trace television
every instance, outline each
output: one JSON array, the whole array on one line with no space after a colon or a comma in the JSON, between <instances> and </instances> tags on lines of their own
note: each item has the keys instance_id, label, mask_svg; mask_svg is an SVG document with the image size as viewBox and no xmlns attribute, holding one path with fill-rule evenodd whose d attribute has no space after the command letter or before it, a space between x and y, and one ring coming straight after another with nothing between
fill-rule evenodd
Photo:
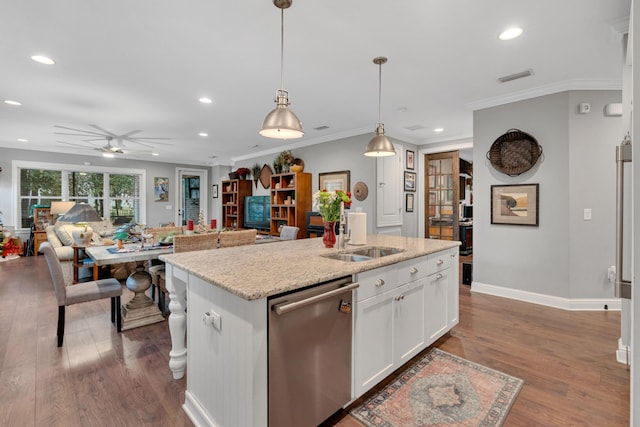
<instances>
[{"instance_id":1,"label":"television","mask_svg":"<svg viewBox=\"0 0 640 427\"><path fill-rule=\"evenodd\" d=\"M244 198L244 210L243 227L248 229L269 230L270 228L270 196L248 196Z\"/></svg>"},{"instance_id":2,"label":"television","mask_svg":"<svg viewBox=\"0 0 640 427\"><path fill-rule=\"evenodd\" d=\"M471 205L467 205L469 206L464 206L463 215L464 218L467 219L472 219L473 217L473 206Z\"/></svg>"}]
</instances>

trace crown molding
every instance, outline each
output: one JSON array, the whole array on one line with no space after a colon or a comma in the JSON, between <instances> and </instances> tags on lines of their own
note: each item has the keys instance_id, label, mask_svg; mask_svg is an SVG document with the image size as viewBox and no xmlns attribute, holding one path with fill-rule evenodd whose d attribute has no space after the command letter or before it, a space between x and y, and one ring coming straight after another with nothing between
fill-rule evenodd
<instances>
[{"instance_id":1,"label":"crown molding","mask_svg":"<svg viewBox=\"0 0 640 427\"><path fill-rule=\"evenodd\" d=\"M572 79L515 92L508 94L472 102L465 104L465 107L474 111L515 102L566 91L577 90L622 90L622 79Z\"/></svg>"}]
</instances>

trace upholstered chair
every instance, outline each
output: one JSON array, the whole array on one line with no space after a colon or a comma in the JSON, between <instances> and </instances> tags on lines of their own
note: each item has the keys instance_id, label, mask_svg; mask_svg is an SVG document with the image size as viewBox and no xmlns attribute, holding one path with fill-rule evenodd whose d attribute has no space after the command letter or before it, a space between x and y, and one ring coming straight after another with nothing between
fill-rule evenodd
<instances>
[{"instance_id":1,"label":"upholstered chair","mask_svg":"<svg viewBox=\"0 0 640 427\"><path fill-rule=\"evenodd\" d=\"M297 236L299 231L299 227L291 226L283 226L280 232L280 239L283 240L293 240L297 239Z\"/></svg>"},{"instance_id":2,"label":"upholstered chair","mask_svg":"<svg viewBox=\"0 0 640 427\"><path fill-rule=\"evenodd\" d=\"M42 244L41 250L44 254L53 284L58 306L57 343L58 347L62 346L63 342L65 323L65 307L69 305L107 298L111 298L111 319L112 323L116 323L118 333L121 332L121 312L120 301L122 293L122 287L119 281L113 278L73 284L71 278L64 275L61 263L52 247L47 244Z\"/></svg>"}]
</instances>

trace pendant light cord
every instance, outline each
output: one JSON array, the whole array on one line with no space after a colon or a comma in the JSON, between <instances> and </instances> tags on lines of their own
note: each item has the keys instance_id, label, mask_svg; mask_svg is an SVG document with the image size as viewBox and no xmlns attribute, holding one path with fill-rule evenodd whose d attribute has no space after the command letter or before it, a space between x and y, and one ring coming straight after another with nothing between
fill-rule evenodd
<instances>
[{"instance_id":1,"label":"pendant light cord","mask_svg":"<svg viewBox=\"0 0 640 427\"><path fill-rule=\"evenodd\" d=\"M281 90L284 90L284 83L283 85L284 79L284 9L281 9L281 84L280 86Z\"/></svg>"},{"instance_id":2,"label":"pendant light cord","mask_svg":"<svg viewBox=\"0 0 640 427\"><path fill-rule=\"evenodd\" d=\"M378 113L378 123L382 122L381 121L381 73L382 63L379 64L379 94Z\"/></svg>"}]
</instances>

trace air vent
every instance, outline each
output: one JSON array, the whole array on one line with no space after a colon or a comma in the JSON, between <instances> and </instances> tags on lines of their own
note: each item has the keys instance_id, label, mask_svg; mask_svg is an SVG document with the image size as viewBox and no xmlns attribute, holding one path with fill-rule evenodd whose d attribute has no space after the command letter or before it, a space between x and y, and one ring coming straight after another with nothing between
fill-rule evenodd
<instances>
[{"instance_id":1,"label":"air vent","mask_svg":"<svg viewBox=\"0 0 640 427\"><path fill-rule=\"evenodd\" d=\"M313 129L319 131L328 129L329 127L330 126L323 125L322 126L316 127Z\"/></svg>"},{"instance_id":2,"label":"air vent","mask_svg":"<svg viewBox=\"0 0 640 427\"><path fill-rule=\"evenodd\" d=\"M504 83L522 78L527 77L532 75L533 73L531 69L529 69L524 71L510 75L499 77L498 80L499 82Z\"/></svg>"},{"instance_id":3,"label":"air vent","mask_svg":"<svg viewBox=\"0 0 640 427\"><path fill-rule=\"evenodd\" d=\"M421 125L411 125L413 126L408 126L404 128L411 131L421 130L419 129L424 129L425 127Z\"/></svg>"}]
</instances>

